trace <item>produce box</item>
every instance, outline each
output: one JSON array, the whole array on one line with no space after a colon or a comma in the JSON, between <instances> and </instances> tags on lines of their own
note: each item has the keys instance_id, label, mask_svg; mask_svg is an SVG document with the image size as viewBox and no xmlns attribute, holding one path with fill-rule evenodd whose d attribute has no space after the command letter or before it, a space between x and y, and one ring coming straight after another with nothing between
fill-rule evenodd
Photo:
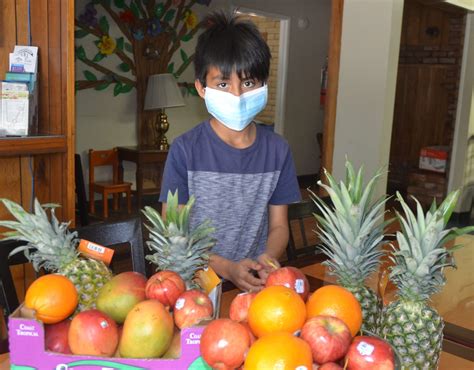
<instances>
[{"instance_id":1,"label":"produce box","mask_svg":"<svg viewBox=\"0 0 474 370\"><path fill-rule=\"evenodd\" d=\"M210 369L200 355L200 339L205 323L195 327L181 329L181 357L177 359L143 359L121 358L111 358L94 356L68 355L45 351L45 335L43 323L34 318L34 311L24 308L22 304L9 318L9 340L11 369L54 369L58 370L81 369L121 369L125 370L146 369L188 369L192 370L201 369ZM222 286L218 285L209 295L214 305L214 319L219 315Z\"/></svg>"},{"instance_id":2,"label":"produce box","mask_svg":"<svg viewBox=\"0 0 474 370\"><path fill-rule=\"evenodd\" d=\"M446 172L447 167L449 147L445 146L430 146L428 147L424 147L421 149L419 163L419 168L422 169L443 173Z\"/></svg>"}]
</instances>

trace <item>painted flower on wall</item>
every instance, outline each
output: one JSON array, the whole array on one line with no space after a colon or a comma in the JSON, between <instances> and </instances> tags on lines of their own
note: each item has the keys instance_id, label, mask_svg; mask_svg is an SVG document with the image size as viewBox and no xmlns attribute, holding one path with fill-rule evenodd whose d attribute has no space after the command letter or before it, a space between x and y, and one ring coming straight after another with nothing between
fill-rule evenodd
<instances>
[{"instance_id":1,"label":"painted flower on wall","mask_svg":"<svg viewBox=\"0 0 474 370\"><path fill-rule=\"evenodd\" d=\"M135 17L132 11L130 10L126 10L119 13L119 17L121 21L127 24L131 24L134 22L135 18Z\"/></svg>"},{"instance_id":2,"label":"painted flower on wall","mask_svg":"<svg viewBox=\"0 0 474 370\"><path fill-rule=\"evenodd\" d=\"M196 27L196 26L198 23L198 19L195 13L190 10L188 10L185 14L185 23L187 28L191 30Z\"/></svg>"},{"instance_id":3,"label":"painted flower on wall","mask_svg":"<svg viewBox=\"0 0 474 370\"><path fill-rule=\"evenodd\" d=\"M89 26L94 27L98 24L97 14L97 10L95 8L93 3L88 3L85 7L84 11L79 15L79 20L83 23Z\"/></svg>"},{"instance_id":4,"label":"painted flower on wall","mask_svg":"<svg viewBox=\"0 0 474 370\"><path fill-rule=\"evenodd\" d=\"M97 45L100 52L101 53L105 55L111 55L114 51L116 47L116 43L114 39L107 35L101 37L101 41Z\"/></svg>"},{"instance_id":5,"label":"painted flower on wall","mask_svg":"<svg viewBox=\"0 0 474 370\"><path fill-rule=\"evenodd\" d=\"M161 33L162 31L162 27L159 19L158 18L154 18L148 21L147 30L148 34L154 37Z\"/></svg>"}]
</instances>

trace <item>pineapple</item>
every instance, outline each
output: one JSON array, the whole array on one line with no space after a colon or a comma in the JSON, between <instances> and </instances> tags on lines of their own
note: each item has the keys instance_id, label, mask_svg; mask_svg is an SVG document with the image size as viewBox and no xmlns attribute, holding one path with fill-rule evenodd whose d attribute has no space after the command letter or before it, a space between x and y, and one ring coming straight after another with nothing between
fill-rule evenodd
<instances>
[{"instance_id":1,"label":"pineapple","mask_svg":"<svg viewBox=\"0 0 474 370\"><path fill-rule=\"evenodd\" d=\"M432 295L440 290L445 283L445 278L443 272L444 267L455 267L454 261L451 254L453 249L447 250L443 244L455 237L474 230L473 226L462 229L446 229L446 225L456 204L459 194L459 190L449 194L439 207L434 203L425 216L419 202L414 197L416 204L416 216L397 192L397 197L404 211L405 217L397 213L402 230L396 233L398 247L392 246L393 254L390 258L394 265L391 269L389 277L398 289L398 300L391 303L383 309L381 335L392 344L401 358L403 367L409 369L436 369L442 344L444 322L435 309L429 306L427 302Z\"/></svg>"},{"instance_id":2,"label":"pineapple","mask_svg":"<svg viewBox=\"0 0 474 370\"><path fill-rule=\"evenodd\" d=\"M382 173L380 170L363 189L363 171L361 167L356 175L351 163L346 160L346 180L338 185L330 173L324 171L329 184L317 183L329 193L334 208L331 208L311 191L311 196L323 215L315 215L319 223L319 229L317 233L323 244L322 251L329 259L322 263L328 266L330 275L335 275L339 284L353 293L360 303L362 308L363 321L361 330L375 334L378 334L382 304L380 297L371 289L363 284L366 278L378 268L380 258L384 253L381 249L381 245L384 238L384 228L391 220L384 222L384 205L387 198L383 197L371 204L373 189Z\"/></svg>"},{"instance_id":3,"label":"pineapple","mask_svg":"<svg viewBox=\"0 0 474 370\"><path fill-rule=\"evenodd\" d=\"M75 249L78 243L77 232L72 232L68 230L69 223L60 223L55 215L56 204L45 204L41 205L36 198L34 202L34 213L30 214L18 204L7 199L0 199L11 214L15 217L17 221L0 221L0 225L12 230L4 233L5 240L18 240L27 242L26 245L18 247L11 252L10 256L23 251L27 259L31 262L36 271L43 267L46 271L55 272L65 276L73 282L78 292L79 298L78 312L95 307L96 297L100 289L113 275L104 263L93 259L79 257L79 252ZM51 213L51 222L46 211L49 208Z\"/></svg>"},{"instance_id":4,"label":"pineapple","mask_svg":"<svg viewBox=\"0 0 474 370\"><path fill-rule=\"evenodd\" d=\"M166 215L166 220L163 220L158 212L153 207L145 207L143 213L150 222L150 224L146 226L150 232L150 240L146 242L150 250L154 253L145 257L155 265L157 270L171 270L177 272L184 280L188 289L198 287L194 280L196 271L207 267L209 259L208 253L217 241L209 235L215 230L210 225L208 220L195 228L194 230L190 230L189 218L191 209L194 203L195 199L192 195L187 204L180 208L178 204L178 195L176 191L174 194L168 191Z\"/></svg>"}]
</instances>

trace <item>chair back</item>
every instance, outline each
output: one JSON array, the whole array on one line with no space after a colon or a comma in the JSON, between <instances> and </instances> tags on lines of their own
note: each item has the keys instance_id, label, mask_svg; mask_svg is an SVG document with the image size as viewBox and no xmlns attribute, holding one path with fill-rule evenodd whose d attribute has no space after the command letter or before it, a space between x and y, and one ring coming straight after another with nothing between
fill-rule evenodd
<instances>
[{"instance_id":1,"label":"chair back","mask_svg":"<svg viewBox=\"0 0 474 370\"><path fill-rule=\"evenodd\" d=\"M110 222L106 222L88 225L77 229L78 237L101 245L109 248L114 249L114 256L111 263L111 267L114 273L130 270L128 266L123 265L131 261L131 267L133 271L146 275L143 240L142 233L141 220L138 216L128 219Z\"/></svg>"},{"instance_id":2,"label":"chair back","mask_svg":"<svg viewBox=\"0 0 474 370\"><path fill-rule=\"evenodd\" d=\"M26 263L28 262L25 256L21 253L15 255L9 258L9 255L11 251L18 247L27 244L22 241L4 240L0 242L0 306L3 311L3 321L2 325L5 325L5 332L0 339L0 353L4 353L8 352L8 336L6 329L8 326L8 317L19 305L19 301L17 295L16 290L10 269L10 266Z\"/></svg>"},{"instance_id":3,"label":"chair back","mask_svg":"<svg viewBox=\"0 0 474 370\"><path fill-rule=\"evenodd\" d=\"M111 166L113 175L113 183L118 183L119 179L119 161L118 152L117 148L106 150L99 150L89 149L89 184L93 184L95 181L95 168L103 166Z\"/></svg>"},{"instance_id":4,"label":"chair back","mask_svg":"<svg viewBox=\"0 0 474 370\"><path fill-rule=\"evenodd\" d=\"M312 200L304 200L299 202L293 203L288 205L289 242L286 250L287 252L288 263L294 265L291 261L302 260L303 265L313 263L317 260L324 259L319 249L319 241L314 231L317 225L317 221L313 214L322 214ZM322 199L326 202L330 201L329 197Z\"/></svg>"}]
</instances>

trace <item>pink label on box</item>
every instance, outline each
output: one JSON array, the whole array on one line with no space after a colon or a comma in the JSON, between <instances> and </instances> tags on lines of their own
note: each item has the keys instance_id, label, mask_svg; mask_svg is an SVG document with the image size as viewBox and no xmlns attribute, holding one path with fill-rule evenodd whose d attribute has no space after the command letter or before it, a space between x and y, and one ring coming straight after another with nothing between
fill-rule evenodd
<instances>
[{"instance_id":1,"label":"pink label on box","mask_svg":"<svg viewBox=\"0 0 474 370\"><path fill-rule=\"evenodd\" d=\"M100 369L104 370L113 369L127 370L144 369L188 369L192 370L203 369L210 369L201 358L199 346L201 334L205 327L198 327L186 328L182 330L181 342L182 354L181 358L173 360L169 359L142 359L120 358L111 358L92 356L66 355L44 351L44 331L43 324L36 320L14 317L10 317L9 326L10 363L12 369L42 369L64 370L75 369L83 370L90 369Z\"/></svg>"}]
</instances>

